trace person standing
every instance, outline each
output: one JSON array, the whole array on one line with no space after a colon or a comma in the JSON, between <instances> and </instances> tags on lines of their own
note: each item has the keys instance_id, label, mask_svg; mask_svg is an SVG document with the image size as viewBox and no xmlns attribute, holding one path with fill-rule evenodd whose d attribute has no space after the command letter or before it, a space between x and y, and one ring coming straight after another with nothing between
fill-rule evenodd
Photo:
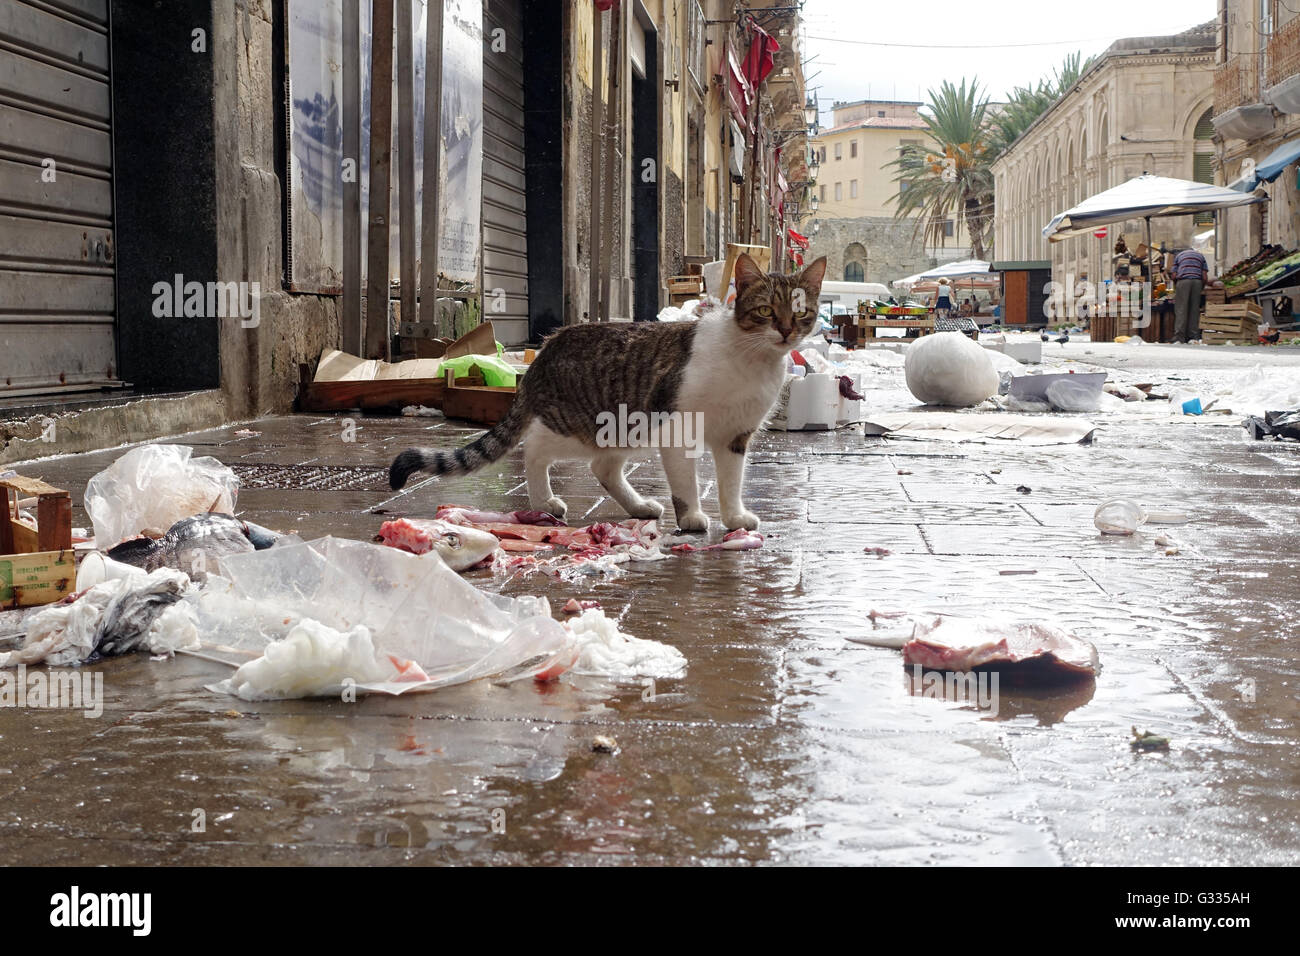
<instances>
[{"instance_id":1,"label":"person standing","mask_svg":"<svg viewBox=\"0 0 1300 956\"><path fill-rule=\"evenodd\" d=\"M951 290L947 278L940 278L938 286L937 297L935 305L936 316L939 318L948 318L952 307Z\"/></svg>"},{"instance_id":2,"label":"person standing","mask_svg":"<svg viewBox=\"0 0 1300 956\"><path fill-rule=\"evenodd\" d=\"M1201 298L1205 281L1208 277L1208 265L1204 255L1190 248L1175 255L1173 266L1173 277L1175 284L1175 325L1173 343L1186 343L1200 338L1199 319Z\"/></svg>"}]
</instances>

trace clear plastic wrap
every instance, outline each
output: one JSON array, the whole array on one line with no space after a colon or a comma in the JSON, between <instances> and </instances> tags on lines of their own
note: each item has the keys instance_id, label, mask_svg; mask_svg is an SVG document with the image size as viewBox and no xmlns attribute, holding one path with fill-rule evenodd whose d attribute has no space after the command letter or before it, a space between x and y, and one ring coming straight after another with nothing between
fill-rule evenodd
<instances>
[{"instance_id":1,"label":"clear plastic wrap","mask_svg":"<svg viewBox=\"0 0 1300 956\"><path fill-rule=\"evenodd\" d=\"M314 621L345 636L363 626L373 640L374 651L394 664L394 675L386 680L355 680L357 688L393 693L431 689L486 677L530 677L561 664L567 667L575 657L572 633L550 616L549 604L542 598L512 599L479 591L433 554L418 556L375 544L327 537L234 556L222 562L226 580L212 579L200 598L200 624L205 646L250 657L262 654L271 642L284 638L303 622ZM426 679L414 681L397 673L408 662L416 663ZM311 694L332 692L332 684L313 689ZM306 652L324 643L303 644ZM228 682L216 689L235 692Z\"/></svg>"}]
</instances>

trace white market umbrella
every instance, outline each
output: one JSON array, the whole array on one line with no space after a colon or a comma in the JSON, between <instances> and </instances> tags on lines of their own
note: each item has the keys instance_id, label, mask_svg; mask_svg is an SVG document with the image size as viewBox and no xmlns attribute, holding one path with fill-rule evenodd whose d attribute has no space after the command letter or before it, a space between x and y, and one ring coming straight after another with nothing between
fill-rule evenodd
<instances>
[{"instance_id":1,"label":"white market umbrella","mask_svg":"<svg viewBox=\"0 0 1300 956\"><path fill-rule=\"evenodd\" d=\"M935 268L919 274L919 279L955 278L990 274L990 262L974 259L970 259L946 263Z\"/></svg>"},{"instance_id":2,"label":"white market umbrella","mask_svg":"<svg viewBox=\"0 0 1300 956\"><path fill-rule=\"evenodd\" d=\"M1213 185L1144 174L1093 196L1055 217L1042 229L1043 236L1052 242L1091 232L1099 226L1129 220L1144 219L1147 223L1147 245L1150 246L1150 218L1187 215L1259 202L1264 198Z\"/></svg>"},{"instance_id":3,"label":"white market umbrella","mask_svg":"<svg viewBox=\"0 0 1300 956\"><path fill-rule=\"evenodd\" d=\"M998 273L992 273L989 261L974 259L965 259L946 263L911 278L929 284L934 283L941 278L952 280L963 278L970 278L969 289L973 294L975 286L975 278L980 277L986 279L998 277ZM957 283L953 281L949 284L955 299L958 289Z\"/></svg>"}]
</instances>

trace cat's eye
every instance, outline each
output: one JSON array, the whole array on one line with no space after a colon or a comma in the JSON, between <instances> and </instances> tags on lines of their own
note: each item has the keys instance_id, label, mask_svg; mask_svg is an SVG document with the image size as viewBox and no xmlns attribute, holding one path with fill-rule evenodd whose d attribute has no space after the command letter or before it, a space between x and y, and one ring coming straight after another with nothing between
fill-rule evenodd
<instances>
[{"instance_id":1,"label":"cat's eye","mask_svg":"<svg viewBox=\"0 0 1300 956\"><path fill-rule=\"evenodd\" d=\"M765 318L770 318L773 314L773 309L769 306L762 306L755 310L756 314Z\"/></svg>"}]
</instances>

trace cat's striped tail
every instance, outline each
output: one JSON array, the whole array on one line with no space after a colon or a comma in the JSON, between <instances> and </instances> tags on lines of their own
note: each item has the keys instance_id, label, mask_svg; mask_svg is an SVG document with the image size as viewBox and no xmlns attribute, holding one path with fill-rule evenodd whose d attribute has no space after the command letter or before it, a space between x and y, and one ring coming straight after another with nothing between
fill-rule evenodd
<instances>
[{"instance_id":1,"label":"cat's striped tail","mask_svg":"<svg viewBox=\"0 0 1300 956\"><path fill-rule=\"evenodd\" d=\"M436 475L453 475L466 474L501 458L518 443L531 416L525 410L522 402L517 399L505 417L494 427L469 444L452 452L437 451L432 449L410 448L397 455L390 467L390 487L395 490L402 488L413 473L421 471Z\"/></svg>"}]
</instances>

